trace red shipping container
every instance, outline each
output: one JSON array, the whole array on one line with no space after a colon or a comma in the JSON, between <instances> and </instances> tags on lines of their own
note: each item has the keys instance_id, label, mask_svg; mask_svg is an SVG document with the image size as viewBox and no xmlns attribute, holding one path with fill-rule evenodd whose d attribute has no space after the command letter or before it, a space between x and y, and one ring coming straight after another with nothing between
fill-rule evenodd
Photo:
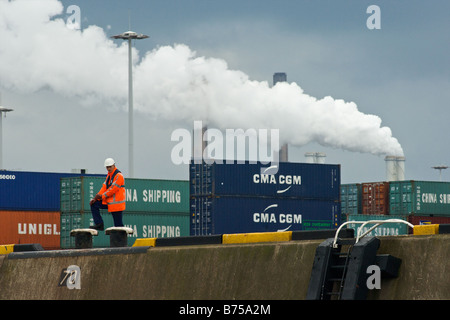
<instances>
[{"instance_id":1,"label":"red shipping container","mask_svg":"<svg viewBox=\"0 0 450 320\"><path fill-rule=\"evenodd\" d=\"M41 244L44 249L60 249L60 212L36 211L0 211L0 244L14 244L37 243Z\"/></svg>"},{"instance_id":2,"label":"red shipping container","mask_svg":"<svg viewBox=\"0 0 450 320\"><path fill-rule=\"evenodd\" d=\"M436 216L419 216L411 215L408 217L408 221L414 225L433 224L450 224L450 217Z\"/></svg>"},{"instance_id":3,"label":"red shipping container","mask_svg":"<svg viewBox=\"0 0 450 320\"><path fill-rule=\"evenodd\" d=\"M362 183L362 213L372 215L385 215L389 214L389 182L376 182L372 183Z\"/></svg>"}]
</instances>

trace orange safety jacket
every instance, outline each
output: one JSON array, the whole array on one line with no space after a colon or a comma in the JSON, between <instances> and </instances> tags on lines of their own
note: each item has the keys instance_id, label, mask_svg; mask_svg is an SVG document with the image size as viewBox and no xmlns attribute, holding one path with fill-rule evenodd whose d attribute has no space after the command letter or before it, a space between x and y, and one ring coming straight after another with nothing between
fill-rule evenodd
<instances>
[{"instance_id":1,"label":"orange safety jacket","mask_svg":"<svg viewBox=\"0 0 450 320\"><path fill-rule=\"evenodd\" d=\"M124 211L126 206L125 201L126 192L125 191L125 181L123 176L121 172L116 168L113 173L108 173L105 181L103 185L98 194L102 196L102 204L108 205L108 211L113 212Z\"/></svg>"}]
</instances>

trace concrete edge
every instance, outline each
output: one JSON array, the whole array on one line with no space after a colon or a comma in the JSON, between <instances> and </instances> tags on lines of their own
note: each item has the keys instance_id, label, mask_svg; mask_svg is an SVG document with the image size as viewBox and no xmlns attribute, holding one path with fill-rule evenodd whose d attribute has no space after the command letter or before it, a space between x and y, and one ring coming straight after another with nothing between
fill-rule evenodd
<instances>
[{"instance_id":1,"label":"concrete edge","mask_svg":"<svg viewBox=\"0 0 450 320\"><path fill-rule=\"evenodd\" d=\"M142 246L140 247L129 247L107 248L99 248L59 250L40 251L32 252L13 252L8 254L7 258L12 260L15 259L41 258L54 257L72 257L81 256L104 255L125 254L129 254L146 253L150 246Z\"/></svg>"}]
</instances>

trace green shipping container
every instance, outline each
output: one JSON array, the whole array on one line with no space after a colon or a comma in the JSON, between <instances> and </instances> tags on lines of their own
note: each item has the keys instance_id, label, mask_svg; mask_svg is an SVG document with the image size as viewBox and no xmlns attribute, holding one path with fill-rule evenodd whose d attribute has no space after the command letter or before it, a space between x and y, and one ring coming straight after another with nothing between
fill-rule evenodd
<instances>
[{"instance_id":1,"label":"green shipping container","mask_svg":"<svg viewBox=\"0 0 450 320\"><path fill-rule=\"evenodd\" d=\"M127 179L125 176L126 202L126 211L135 212L159 212L182 213L189 213L189 181L167 180L141 179ZM105 178L99 177L78 177L74 178L62 178L60 183L61 187L61 212L90 212L90 207L89 202L98 192L101 188Z\"/></svg>"},{"instance_id":2,"label":"green shipping container","mask_svg":"<svg viewBox=\"0 0 450 320\"><path fill-rule=\"evenodd\" d=\"M407 235L409 226L403 223L386 223L379 226L370 232L367 236L382 236L403 235ZM355 215L347 215L347 221L363 221L376 220L399 219L408 221L408 215L360 215L362 214ZM355 230L355 238L358 229L362 224L351 224L351 223L346 226ZM363 229L363 233L369 229L375 225L373 224L367 224Z\"/></svg>"},{"instance_id":3,"label":"green shipping container","mask_svg":"<svg viewBox=\"0 0 450 320\"><path fill-rule=\"evenodd\" d=\"M128 236L128 246L132 246L137 238L160 238L189 236L189 213L166 213L132 212L125 212L123 218L124 226L134 229L134 233ZM93 224L92 213L71 212L61 213L60 238L62 249L75 248L75 238L70 236L71 229L86 228ZM110 247L110 237L106 235L104 231L99 231L98 236L93 236L93 247ZM105 229L114 225L112 217L106 210L101 210L101 214L105 224Z\"/></svg>"},{"instance_id":4,"label":"green shipping container","mask_svg":"<svg viewBox=\"0 0 450 320\"><path fill-rule=\"evenodd\" d=\"M361 214L361 184L343 184L340 186L340 190L341 210L342 214Z\"/></svg>"},{"instance_id":5,"label":"green shipping container","mask_svg":"<svg viewBox=\"0 0 450 320\"><path fill-rule=\"evenodd\" d=\"M417 215L450 216L450 182L415 181L398 181L394 182L390 182L390 188L389 192L390 202L390 214L412 214Z\"/></svg>"}]
</instances>

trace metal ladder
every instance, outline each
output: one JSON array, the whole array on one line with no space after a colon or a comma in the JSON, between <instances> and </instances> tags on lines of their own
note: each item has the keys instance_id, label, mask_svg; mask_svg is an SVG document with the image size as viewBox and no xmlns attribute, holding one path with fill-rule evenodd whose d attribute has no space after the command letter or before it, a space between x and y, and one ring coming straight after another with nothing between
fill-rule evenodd
<instances>
[{"instance_id":1,"label":"metal ladder","mask_svg":"<svg viewBox=\"0 0 450 320\"><path fill-rule=\"evenodd\" d=\"M413 225L403 220L397 219L390 219L388 220L354 221L346 222L339 227L334 238L327 239L319 245L316 251L311 277L306 298L308 300L358 300L365 299L367 294L368 289L366 283L367 276L366 271L369 265L382 264L384 269L389 269L391 277L395 277L401 262L400 259L387 255L376 255L381 241L375 237L364 237L371 231L381 224L390 222L407 224L413 228ZM358 230L356 238L352 239L338 239L338 235L343 226L350 223L363 224ZM363 233L362 232L364 226L371 223L376 225ZM341 252L343 246L349 245L345 252Z\"/></svg>"},{"instance_id":2,"label":"metal ladder","mask_svg":"<svg viewBox=\"0 0 450 320\"><path fill-rule=\"evenodd\" d=\"M331 264L330 268L330 276L327 280L332 283L332 291L327 291L325 289L325 280L322 286L322 293L321 300L325 300L323 296L328 296L332 299L335 298L340 301L344 286L345 280L352 248L354 247L351 244L346 252L334 252L330 253L334 256L335 263ZM335 291L337 286L337 291Z\"/></svg>"}]
</instances>

